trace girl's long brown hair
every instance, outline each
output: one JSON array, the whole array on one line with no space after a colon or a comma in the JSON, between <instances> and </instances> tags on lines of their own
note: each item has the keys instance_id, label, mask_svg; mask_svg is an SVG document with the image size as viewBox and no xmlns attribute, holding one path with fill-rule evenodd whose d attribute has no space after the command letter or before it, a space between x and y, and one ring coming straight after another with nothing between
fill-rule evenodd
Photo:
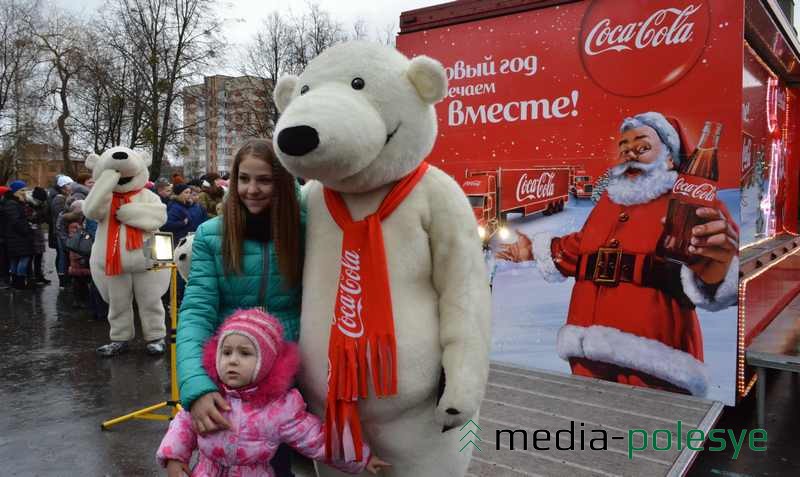
<instances>
[{"instance_id":1,"label":"girl's long brown hair","mask_svg":"<svg viewBox=\"0 0 800 477\"><path fill-rule=\"evenodd\" d=\"M241 162L247 157L254 157L270 164L273 176L273 194L270 207L272 235L281 273L291 287L299 286L302 270L302 257L300 229L300 206L297 195L295 178L281 165L274 153L272 142L267 139L249 139L238 151L235 156L230 177L228 195L223 207L223 235L222 254L225 273L242 274L243 243L246 225L246 208L242 202L238 193L238 175Z\"/></svg>"}]
</instances>

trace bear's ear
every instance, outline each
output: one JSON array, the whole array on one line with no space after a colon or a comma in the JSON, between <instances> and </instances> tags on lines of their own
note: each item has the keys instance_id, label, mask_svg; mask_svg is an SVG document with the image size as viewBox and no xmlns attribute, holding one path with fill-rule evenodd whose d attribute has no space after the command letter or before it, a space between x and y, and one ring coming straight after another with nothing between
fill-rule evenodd
<instances>
[{"instance_id":1,"label":"bear's ear","mask_svg":"<svg viewBox=\"0 0 800 477\"><path fill-rule=\"evenodd\" d=\"M85 160L84 164L87 169L92 171L97 164L100 159L100 158L97 154L93 153L91 153Z\"/></svg>"},{"instance_id":2,"label":"bear's ear","mask_svg":"<svg viewBox=\"0 0 800 477\"><path fill-rule=\"evenodd\" d=\"M285 75L279 79L276 85L273 96L276 106L279 112L283 112L290 102L292 94L298 81L298 77L294 75Z\"/></svg>"},{"instance_id":3,"label":"bear's ear","mask_svg":"<svg viewBox=\"0 0 800 477\"><path fill-rule=\"evenodd\" d=\"M426 103L431 104L436 103L444 98L447 92L447 80L444 68L438 61L426 56L417 56L411 60L410 65L407 72L407 76L416 89L419 95Z\"/></svg>"}]
</instances>

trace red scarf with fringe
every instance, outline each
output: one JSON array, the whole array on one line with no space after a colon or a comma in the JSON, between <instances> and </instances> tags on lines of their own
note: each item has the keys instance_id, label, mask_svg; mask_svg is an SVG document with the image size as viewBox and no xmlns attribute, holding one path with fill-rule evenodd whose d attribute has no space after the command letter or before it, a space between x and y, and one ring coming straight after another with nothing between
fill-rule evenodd
<instances>
[{"instance_id":1,"label":"red scarf with fringe","mask_svg":"<svg viewBox=\"0 0 800 477\"><path fill-rule=\"evenodd\" d=\"M339 280L328 350L329 367L325 422L326 459L349 462L361 460L363 443L358 408L358 399L368 397L368 364L371 371L373 388L377 397L388 397L397 394L397 370L396 347L388 271L381 224L403 201L425 174L429 165L424 163L396 184L384 199L376 212L359 221L353 221L346 204L338 192L325 188L324 197L329 212L344 233Z\"/></svg>"},{"instance_id":2,"label":"red scarf with fringe","mask_svg":"<svg viewBox=\"0 0 800 477\"><path fill-rule=\"evenodd\" d=\"M131 202L131 198L142 190L140 189L124 193L113 193L112 203L110 208L106 250L106 262L105 273L109 276L119 275L122 271L120 239L120 233L121 223L117 220L116 215L119 208L123 205ZM141 230L130 226L126 226L126 250L133 250L142 248L143 244L143 234Z\"/></svg>"}]
</instances>

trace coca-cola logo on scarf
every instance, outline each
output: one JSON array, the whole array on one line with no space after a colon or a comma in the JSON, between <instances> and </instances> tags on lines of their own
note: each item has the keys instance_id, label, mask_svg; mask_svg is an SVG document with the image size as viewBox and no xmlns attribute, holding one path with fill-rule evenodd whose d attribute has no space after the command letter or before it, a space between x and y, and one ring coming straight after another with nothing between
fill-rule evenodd
<instances>
[{"instance_id":1,"label":"coca-cola logo on scarf","mask_svg":"<svg viewBox=\"0 0 800 477\"><path fill-rule=\"evenodd\" d=\"M526 173L521 176L516 187L516 198L518 202L533 199L541 199L551 197L555 194L555 173L551 172L543 172L538 178L530 179Z\"/></svg>"},{"instance_id":2,"label":"coca-cola logo on scarf","mask_svg":"<svg viewBox=\"0 0 800 477\"><path fill-rule=\"evenodd\" d=\"M621 2L617 0L595 0L589 7L583 19L579 41L579 46L582 62L587 73L596 84L607 92L620 96L633 97L645 96L665 89L678 81L691 70L701 57L705 48L710 28L710 12L707 0L653 0L646 2Z\"/></svg>"},{"instance_id":3,"label":"coca-cola logo on scarf","mask_svg":"<svg viewBox=\"0 0 800 477\"><path fill-rule=\"evenodd\" d=\"M359 253L352 250L345 250L342 255L342 270L339 281L339 300L336 304L335 315L336 325L343 334L352 338L360 338L364 332L362 317L362 307L361 262Z\"/></svg>"}]
</instances>

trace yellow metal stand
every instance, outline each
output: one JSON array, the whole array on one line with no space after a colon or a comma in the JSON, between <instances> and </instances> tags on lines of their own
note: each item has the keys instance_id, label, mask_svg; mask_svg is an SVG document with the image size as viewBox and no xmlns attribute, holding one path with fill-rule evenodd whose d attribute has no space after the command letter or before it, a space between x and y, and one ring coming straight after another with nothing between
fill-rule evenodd
<instances>
[{"instance_id":1,"label":"yellow metal stand","mask_svg":"<svg viewBox=\"0 0 800 477\"><path fill-rule=\"evenodd\" d=\"M112 426L133 419L156 420L164 421L172 419L182 408L179 402L179 393L177 381L176 352L177 308L177 269L174 263L155 266L153 270L167 268L171 269L170 304L170 327L167 334L167 340L169 345L171 390L170 399L135 411L131 413L108 420L101 423L101 430L107 430ZM171 408L169 414L153 412L164 408Z\"/></svg>"}]
</instances>

